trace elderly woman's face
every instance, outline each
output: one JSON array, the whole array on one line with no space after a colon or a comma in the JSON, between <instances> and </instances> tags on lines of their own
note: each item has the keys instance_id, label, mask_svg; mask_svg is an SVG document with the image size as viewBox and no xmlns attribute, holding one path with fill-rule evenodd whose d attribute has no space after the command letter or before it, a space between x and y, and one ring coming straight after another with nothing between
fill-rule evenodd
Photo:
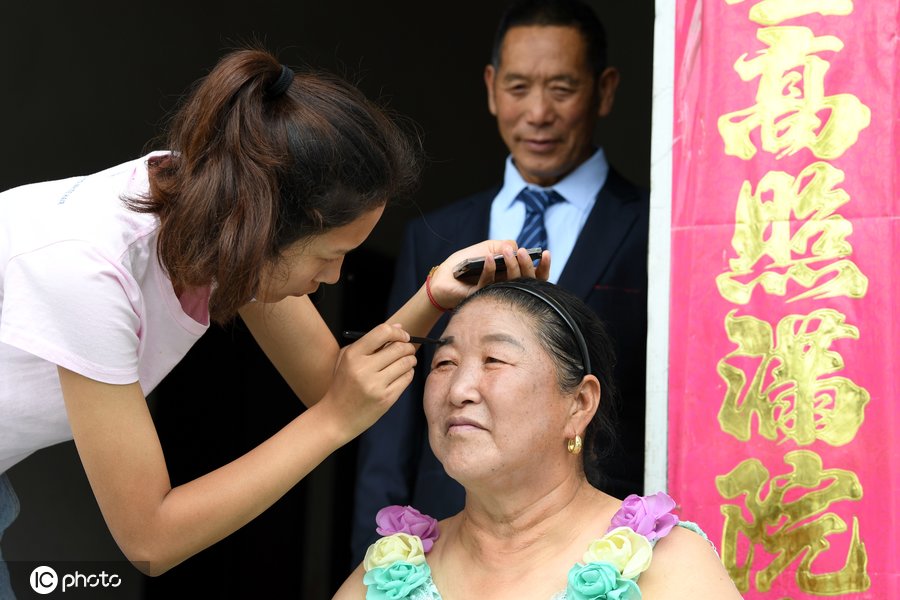
<instances>
[{"instance_id":1,"label":"elderly woman's face","mask_svg":"<svg viewBox=\"0 0 900 600\"><path fill-rule=\"evenodd\" d=\"M529 472L528 466L538 464L542 469L565 460L566 427L570 404L559 389L554 364L538 338L538 333L532 318L490 298L471 301L453 317L443 335L453 340L437 349L425 387L425 410L428 422L430 442L435 454L450 475L465 485L476 484L481 481L519 477Z\"/></svg>"}]
</instances>

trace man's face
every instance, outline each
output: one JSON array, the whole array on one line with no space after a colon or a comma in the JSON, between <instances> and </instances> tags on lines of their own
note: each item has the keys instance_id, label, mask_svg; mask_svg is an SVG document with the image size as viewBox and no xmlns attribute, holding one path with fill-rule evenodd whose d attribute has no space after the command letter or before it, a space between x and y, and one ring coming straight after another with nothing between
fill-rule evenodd
<instances>
[{"instance_id":1,"label":"man's face","mask_svg":"<svg viewBox=\"0 0 900 600\"><path fill-rule=\"evenodd\" d=\"M592 154L592 139L597 118L609 114L619 76L611 67L595 78L588 60L585 40L576 28L564 26L517 26L508 30L502 44L498 69L490 65L484 70L490 111L497 118L499 131L521 175L527 182L542 186L550 186L568 174Z\"/></svg>"}]
</instances>

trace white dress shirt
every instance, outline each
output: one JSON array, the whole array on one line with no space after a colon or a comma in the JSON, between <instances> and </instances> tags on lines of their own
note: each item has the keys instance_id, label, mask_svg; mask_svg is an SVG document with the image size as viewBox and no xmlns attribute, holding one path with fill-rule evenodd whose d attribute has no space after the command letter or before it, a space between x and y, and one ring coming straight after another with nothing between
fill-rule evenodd
<instances>
[{"instance_id":1,"label":"white dress shirt","mask_svg":"<svg viewBox=\"0 0 900 600\"><path fill-rule=\"evenodd\" d=\"M560 275L571 254L576 241L594 205L597 195L607 179L609 166L602 148L598 148L592 156L572 172L550 188L542 188L526 183L509 156L506 161L503 185L492 203L490 216L489 237L493 239L516 239L524 224L526 211L523 203L516 200L517 195L526 186L538 189L553 189L565 199L548 207L543 215L548 237L548 248L551 252L550 282L557 283Z\"/></svg>"}]
</instances>

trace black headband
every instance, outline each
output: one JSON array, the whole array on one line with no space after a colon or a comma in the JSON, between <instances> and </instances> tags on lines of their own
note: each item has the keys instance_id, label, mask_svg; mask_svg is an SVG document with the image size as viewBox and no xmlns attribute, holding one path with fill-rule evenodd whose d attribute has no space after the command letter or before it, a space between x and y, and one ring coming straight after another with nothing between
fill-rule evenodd
<instances>
[{"instance_id":1,"label":"black headband","mask_svg":"<svg viewBox=\"0 0 900 600\"><path fill-rule=\"evenodd\" d=\"M281 65L281 72L279 76L266 91L266 95L271 99L279 97L287 91L291 84L294 78L294 71L285 65Z\"/></svg>"},{"instance_id":2,"label":"black headband","mask_svg":"<svg viewBox=\"0 0 900 600\"><path fill-rule=\"evenodd\" d=\"M591 366L586 342L580 330L572 316L563 308L561 304L546 294L539 290L515 281L504 281L491 284L489 288L505 288L518 290L531 295L541 300L553 309L563 320L570 328L574 336L580 351L582 358L582 364L585 375L591 374Z\"/></svg>"}]
</instances>

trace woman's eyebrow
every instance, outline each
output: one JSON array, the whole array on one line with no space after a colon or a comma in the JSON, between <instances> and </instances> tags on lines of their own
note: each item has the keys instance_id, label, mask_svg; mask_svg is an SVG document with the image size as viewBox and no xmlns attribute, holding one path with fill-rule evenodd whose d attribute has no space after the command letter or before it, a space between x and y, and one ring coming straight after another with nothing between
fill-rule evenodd
<instances>
[{"instance_id":1,"label":"woman's eyebrow","mask_svg":"<svg viewBox=\"0 0 900 600\"><path fill-rule=\"evenodd\" d=\"M513 345L525 351L525 349L521 342L517 338L505 333L493 333L482 336L481 340L484 342L499 342Z\"/></svg>"}]
</instances>

